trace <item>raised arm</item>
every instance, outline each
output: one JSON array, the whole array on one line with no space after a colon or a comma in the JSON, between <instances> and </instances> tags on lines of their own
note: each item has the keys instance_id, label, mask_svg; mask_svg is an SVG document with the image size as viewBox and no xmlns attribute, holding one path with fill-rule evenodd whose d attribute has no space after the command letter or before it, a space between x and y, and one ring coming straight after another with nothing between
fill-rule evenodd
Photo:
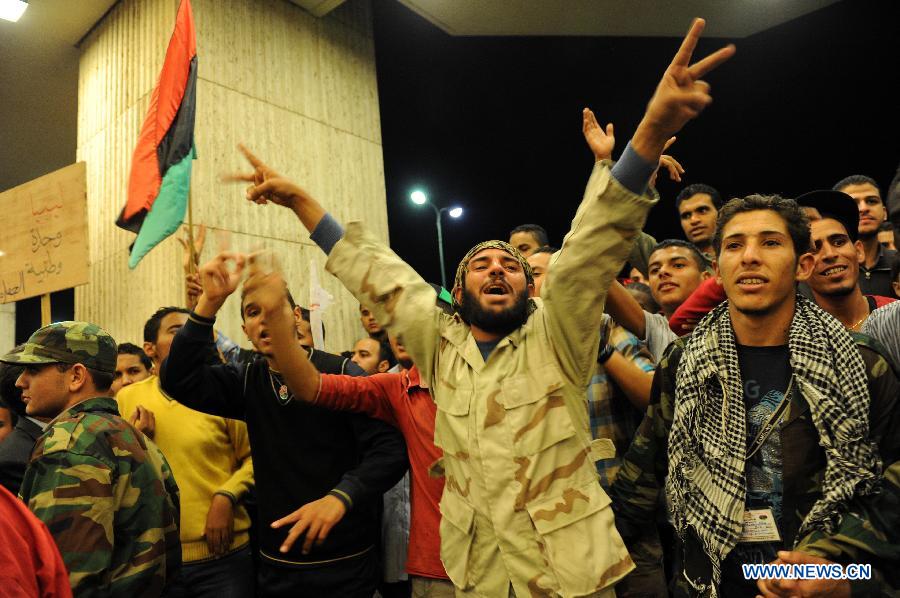
<instances>
[{"instance_id":1,"label":"raised arm","mask_svg":"<svg viewBox=\"0 0 900 598\"><path fill-rule=\"evenodd\" d=\"M596 164L573 222L560 250L555 256L542 291L547 326L562 369L575 384L586 383L597 347L599 326L607 291L625 260L654 200L643 195L669 140L690 120L694 118L712 101L707 84L700 78L734 54L733 45L723 48L691 66L691 58L705 24L702 19L696 19L692 25L679 50L664 74L631 141L619 161L610 172L602 162ZM594 302L584 301L585 288L599 289Z\"/></svg>"},{"instance_id":2,"label":"raised arm","mask_svg":"<svg viewBox=\"0 0 900 598\"><path fill-rule=\"evenodd\" d=\"M202 267L200 272L203 291L195 309L173 340L169 356L162 364L160 370L160 379L163 390L181 403L195 410L214 415L236 419L244 419L244 400L242 390L243 371L231 364L211 365L206 357L215 351L213 328L215 317L225 300L237 287L242 276L244 256L235 254L223 253ZM227 265L232 262L236 265L232 271Z\"/></svg>"},{"instance_id":3,"label":"raised arm","mask_svg":"<svg viewBox=\"0 0 900 598\"><path fill-rule=\"evenodd\" d=\"M645 340L646 324L644 310L633 296L617 281L613 281L610 286L605 309L614 321L633 334L639 339Z\"/></svg>"},{"instance_id":4,"label":"raised arm","mask_svg":"<svg viewBox=\"0 0 900 598\"><path fill-rule=\"evenodd\" d=\"M400 338L427 381L432 372L439 335L441 311L435 304L435 293L431 286L382 242L369 233L358 223L351 223L346 230L324 210L320 204L298 185L278 174L241 145L241 150L254 169L253 173L230 175L226 180L250 182L246 195L247 200L262 204L271 202L288 208L294 212L315 241L329 257L326 266L362 304L371 310L379 322L396 336Z\"/></svg>"},{"instance_id":5,"label":"raised arm","mask_svg":"<svg viewBox=\"0 0 900 598\"><path fill-rule=\"evenodd\" d=\"M294 317L285 292L286 285L280 272L276 269L264 269L259 260L251 259L248 279L245 283L243 291L246 302L255 304L262 312L268 327L274 359L285 378L286 383L295 397L308 402L315 401L320 383L320 374L309 360L307 353L297 341L294 331Z\"/></svg>"},{"instance_id":6,"label":"raised arm","mask_svg":"<svg viewBox=\"0 0 900 598\"><path fill-rule=\"evenodd\" d=\"M715 278L711 277L700 284L694 291L675 311L669 320L670 327L676 335L683 335L693 330L697 323L718 305L726 299L724 288Z\"/></svg>"}]
</instances>

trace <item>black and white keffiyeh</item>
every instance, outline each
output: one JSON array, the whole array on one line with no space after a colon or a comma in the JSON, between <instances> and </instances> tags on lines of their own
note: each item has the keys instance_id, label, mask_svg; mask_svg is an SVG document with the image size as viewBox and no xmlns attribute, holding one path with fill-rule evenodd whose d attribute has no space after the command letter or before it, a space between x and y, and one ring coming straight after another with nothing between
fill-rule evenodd
<instances>
[{"instance_id":1,"label":"black and white keffiyeh","mask_svg":"<svg viewBox=\"0 0 900 598\"><path fill-rule=\"evenodd\" d=\"M689 526L695 530L712 565L712 580L688 580L699 591L714 597L720 580L721 563L740 538L746 494L745 469L746 437L745 404L735 339L726 300L700 322L686 345L676 375L676 399L668 449L669 474L665 490L673 512L676 529L683 539ZM827 459L821 498L815 503L800 526L798 540L814 529L832 534L853 495L875 492L882 466L874 445L869 440L869 397L865 364L851 336L836 319L799 294L788 340L791 367L796 390L805 398Z\"/></svg>"}]
</instances>

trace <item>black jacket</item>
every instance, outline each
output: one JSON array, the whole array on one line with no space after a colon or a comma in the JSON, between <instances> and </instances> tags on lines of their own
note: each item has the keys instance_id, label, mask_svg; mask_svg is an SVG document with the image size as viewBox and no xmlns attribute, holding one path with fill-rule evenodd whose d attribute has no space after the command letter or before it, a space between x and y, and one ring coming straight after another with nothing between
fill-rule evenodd
<instances>
[{"instance_id":1,"label":"black jacket","mask_svg":"<svg viewBox=\"0 0 900 598\"><path fill-rule=\"evenodd\" d=\"M360 415L323 409L300 400L279 401L280 380L271 373L264 358L257 356L248 362L210 365L202 359L213 342L212 327L190 319L175 336L168 359L161 365L161 383L164 391L186 406L210 414L246 421L251 445L260 517L260 549L263 557L276 566L308 566L349 557L372 547L377 541L380 500L382 495L402 477L408 466L405 445L401 434L389 425ZM290 528L272 529L270 523L333 491L339 491L353 506L331 531L326 541L306 555L301 554L302 541L298 540L288 554L277 551ZM344 367L344 358L316 351L311 354L312 364L326 372Z\"/></svg>"},{"instance_id":2,"label":"black jacket","mask_svg":"<svg viewBox=\"0 0 900 598\"><path fill-rule=\"evenodd\" d=\"M37 438L41 435L42 431L41 427L26 417L20 416L14 429L0 445L0 484L12 493L17 496L24 474Z\"/></svg>"}]
</instances>

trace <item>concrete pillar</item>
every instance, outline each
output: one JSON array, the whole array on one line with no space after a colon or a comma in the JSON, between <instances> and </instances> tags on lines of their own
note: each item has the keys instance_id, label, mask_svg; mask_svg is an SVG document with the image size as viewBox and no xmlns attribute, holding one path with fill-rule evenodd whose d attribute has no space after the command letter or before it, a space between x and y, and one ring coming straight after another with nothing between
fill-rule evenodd
<instances>
[{"instance_id":1,"label":"concrete pillar","mask_svg":"<svg viewBox=\"0 0 900 598\"><path fill-rule=\"evenodd\" d=\"M193 167L192 197L194 222L210 228L201 261L210 260L224 243L237 252L269 247L278 255L297 303L308 304L310 259L320 268L320 280L337 301L324 316L327 348L334 352L347 349L362 333L355 300L324 269L324 256L291 213L276 206L252 206L243 199L244 187L219 183L219 174L247 169L235 145L243 141L277 170L299 182L341 220L361 219L387 241L387 218L371 12L368 0L351 0L321 19L284 0L192 0L198 40L198 109L194 136L198 155ZM78 113L78 159L87 163L91 283L76 289L75 317L102 324L119 341L140 342L143 323L158 306L183 304L182 247L172 237L153 250L133 272L127 268L128 246L134 237L113 225L124 203L131 155L171 34L178 2L174 0L124 0L116 5L83 43L80 65ZM238 296L224 305L216 327L247 347L241 328Z\"/></svg>"}]
</instances>

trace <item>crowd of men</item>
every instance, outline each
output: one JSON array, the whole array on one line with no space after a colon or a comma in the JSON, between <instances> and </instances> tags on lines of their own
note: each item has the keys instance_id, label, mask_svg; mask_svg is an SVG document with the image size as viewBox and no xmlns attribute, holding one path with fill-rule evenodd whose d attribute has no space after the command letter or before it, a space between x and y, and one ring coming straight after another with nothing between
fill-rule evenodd
<instances>
[{"instance_id":1,"label":"crowd of men","mask_svg":"<svg viewBox=\"0 0 900 598\"><path fill-rule=\"evenodd\" d=\"M312 196L241 147L253 171L230 178L247 184L246 199L291 210L327 257L327 269L358 299L363 336L341 356L314 347L310 311L296 304L282 275L266 255L223 252L188 276L189 306L149 309L141 346L116 342L95 322L58 322L42 328L0 360L0 559L9 596L417 596L766 596L888 596L900 590L900 273L895 241L900 230L900 171L886 196L868 176L854 175L791 199L761 194L727 200L710 185L686 185L674 202L686 238L657 241L640 230L659 197L653 186L659 169L680 182L681 165L665 152L673 136L712 101L704 76L733 55L732 45L691 63L704 23L697 19L661 80L633 137L613 164L614 132L584 109L583 135L596 160L571 229L557 249L538 224L516 226L508 239L479 242L460 261L451 290L429 284L359 222L342 225ZM751 564L870 566L870 575L800 579L790 573L747 575ZM243 349L215 328L217 313L238 292L243 330L253 350Z\"/></svg>"}]
</instances>

